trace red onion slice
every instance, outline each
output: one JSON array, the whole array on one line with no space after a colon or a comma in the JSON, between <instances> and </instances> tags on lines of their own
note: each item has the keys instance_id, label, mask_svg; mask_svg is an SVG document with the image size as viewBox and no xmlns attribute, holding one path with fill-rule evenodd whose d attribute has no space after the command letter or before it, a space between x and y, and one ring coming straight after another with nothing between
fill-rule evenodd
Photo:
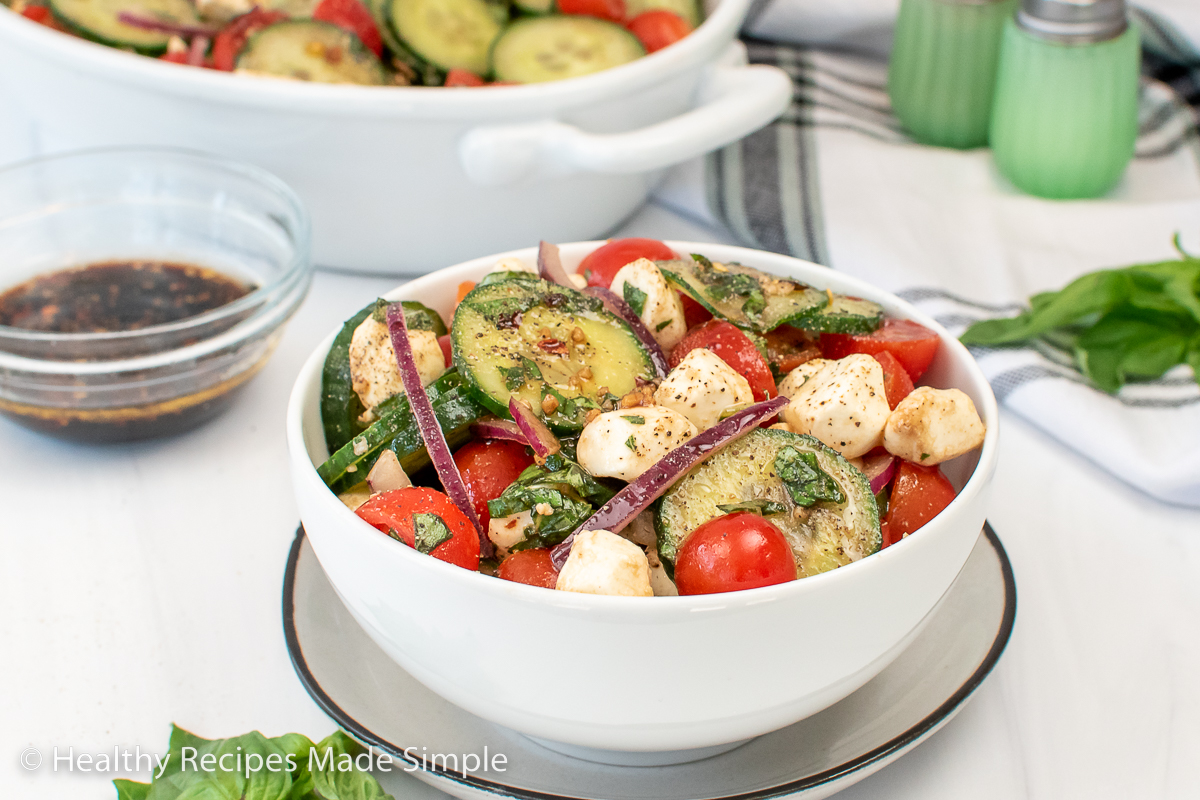
<instances>
[{"instance_id":1,"label":"red onion slice","mask_svg":"<svg viewBox=\"0 0 1200 800\"><path fill-rule=\"evenodd\" d=\"M566 562L576 533L586 530L606 530L616 533L623 529L629 522L663 494L690 470L735 440L757 428L760 422L778 413L789 401L784 397L777 397L753 405L730 416L713 427L698 434L674 449L618 493L572 533L568 538L553 548L550 558L559 571Z\"/></svg>"},{"instance_id":2,"label":"red onion slice","mask_svg":"<svg viewBox=\"0 0 1200 800\"><path fill-rule=\"evenodd\" d=\"M619 317L629 324L633 331L649 352L654 366L659 377L665 377L669 370L666 357L661 347L639 317L624 300L608 289L593 286L585 288L583 292L601 300L608 311Z\"/></svg>"},{"instance_id":3,"label":"red onion slice","mask_svg":"<svg viewBox=\"0 0 1200 800\"><path fill-rule=\"evenodd\" d=\"M448 496L472 523L479 537L481 558L491 558L494 554L494 548L474 510L468 490L458 469L421 380L410 344L402 306L397 302L389 305L387 311L387 324L402 381L410 406L433 465Z\"/></svg>"},{"instance_id":4,"label":"red onion slice","mask_svg":"<svg viewBox=\"0 0 1200 800\"><path fill-rule=\"evenodd\" d=\"M197 35L192 39L185 64L198 67L203 66L205 57L211 40L206 36Z\"/></svg>"},{"instance_id":5,"label":"red onion slice","mask_svg":"<svg viewBox=\"0 0 1200 800\"><path fill-rule=\"evenodd\" d=\"M479 420L471 426L473 431L479 437L519 442L529 446L529 441L515 422L494 417L488 417Z\"/></svg>"},{"instance_id":6,"label":"red onion slice","mask_svg":"<svg viewBox=\"0 0 1200 800\"><path fill-rule=\"evenodd\" d=\"M119 22L140 29L178 35L183 37L204 36L210 37L215 35L219 29L215 27L182 23L151 17L128 11L121 11L117 17Z\"/></svg>"},{"instance_id":7,"label":"red onion slice","mask_svg":"<svg viewBox=\"0 0 1200 800\"><path fill-rule=\"evenodd\" d=\"M572 289L576 288L562 264L559 248L555 245L545 241L540 241L537 260L539 271L539 276L543 279Z\"/></svg>"},{"instance_id":8,"label":"red onion slice","mask_svg":"<svg viewBox=\"0 0 1200 800\"><path fill-rule=\"evenodd\" d=\"M896 458L890 454L884 453L879 455L865 457L863 461L863 472L869 482L872 493L877 494L891 481L896 469Z\"/></svg>"},{"instance_id":9,"label":"red onion slice","mask_svg":"<svg viewBox=\"0 0 1200 800\"><path fill-rule=\"evenodd\" d=\"M540 461L560 451L561 445L559 440L533 412L529 405L518 399L514 396L510 396L508 408L517 425Z\"/></svg>"}]
</instances>

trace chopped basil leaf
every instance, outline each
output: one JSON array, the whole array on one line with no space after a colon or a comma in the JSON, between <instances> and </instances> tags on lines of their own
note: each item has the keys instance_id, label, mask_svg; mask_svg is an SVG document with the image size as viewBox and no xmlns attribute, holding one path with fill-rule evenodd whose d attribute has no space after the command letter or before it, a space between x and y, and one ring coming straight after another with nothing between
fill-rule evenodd
<instances>
[{"instance_id":1,"label":"chopped basil leaf","mask_svg":"<svg viewBox=\"0 0 1200 800\"><path fill-rule=\"evenodd\" d=\"M535 362L524 356L519 364L510 368L501 366L497 368L504 378L507 390L514 391L520 388L527 382L533 380L540 380L542 376L541 370Z\"/></svg>"},{"instance_id":2,"label":"chopped basil leaf","mask_svg":"<svg viewBox=\"0 0 1200 800\"><path fill-rule=\"evenodd\" d=\"M560 453L547 458L544 464L530 466L496 499L488 502L489 513L494 519L526 511L532 511L542 503L548 503L552 510L550 515L533 514L534 526L523 541L514 546L513 550L551 546L560 542L613 496L613 492L598 482L575 462Z\"/></svg>"},{"instance_id":3,"label":"chopped basil leaf","mask_svg":"<svg viewBox=\"0 0 1200 800\"><path fill-rule=\"evenodd\" d=\"M642 316L647 298L647 293L626 281L623 285L623 293L624 299L637 316Z\"/></svg>"},{"instance_id":4,"label":"chopped basil leaf","mask_svg":"<svg viewBox=\"0 0 1200 800\"><path fill-rule=\"evenodd\" d=\"M631 415L627 416L623 416L622 418L628 421L632 424L641 425L645 424L645 420L644 416L636 415Z\"/></svg>"},{"instance_id":5,"label":"chopped basil leaf","mask_svg":"<svg viewBox=\"0 0 1200 800\"><path fill-rule=\"evenodd\" d=\"M424 554L429 554L441 544L451 539L453 535L444 521L440 516L430 513L415 513L413 518L415 546L418 551Z\"/></svg>"},{"instance_id":6,"label":"chopped basil leaf","mask_svg":"<svg viewBox=\"0 0 1200 800\"><path fill-rule=\"evenodd\" d=\"M625 442L625 446L632 451L636 451L636 439L632 434Z\"/></svg>"},{"instance_id":7,"label":"chopped basil leaf","mask_svg":"<svg viewBox=\"0 0 1200 800\"><path fill-rule=\"evenodd\" d=\"M655 332L660 332L670 325L673 320L672 319L668 319L659 323L655 328Z\"/></svg>"},{"instance_id":8,"label":"chopped basil leaf","mask_svg":"<svg viewBox=\"0 0 1200 800\"><path fill-rule=\"evenodd\" d=\"M751 512L763 516L785 513L788 509L787 504L761 499L759 500L752 500L729 504L719 504L716 508L727 514L743 511Z\"/></svg>"},{"instance_id":9,"label":"chopped basil leaf","mask_svg":"<svg viewBox=\"0 0 1200 800\"><path fill-rule=\"evenodd\" d=\"M834 479L820 468L815 454L810 452L802 452L791 446L785 446L777 452L774 464L775 469L796 504L805 507L811 506L819 501L827 501L841 504L845 502L845 496Z\"/></svg>"}]
</instances>

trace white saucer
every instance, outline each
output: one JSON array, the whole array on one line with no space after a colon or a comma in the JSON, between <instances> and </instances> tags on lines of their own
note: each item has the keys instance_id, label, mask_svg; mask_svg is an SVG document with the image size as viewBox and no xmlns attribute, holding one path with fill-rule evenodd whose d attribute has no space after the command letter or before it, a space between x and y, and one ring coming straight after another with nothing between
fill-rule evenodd
<instances>
[{"instance_id":1,"label":"white saucer","mask_svg":"<svg viewBox=\"0 0 1200 800\"><path fill-rule=\"evenodd\" d=\"M283 619L289 651L300 679L316 702L351 736L399 759L397 769L419 767L411 774L440 790L458 798L525 798L529 800L668 800L798 798L818 800L861 780L915 747L956 714L995 665L1009 638L1016 613L1016 589L1010 563L996 534L986 525L971 556L923 632L895 662L854 694L819 714L724 753L700 761L664 767L618 767L593 763L552 752L518 733L480 719L442 700L399 667L372 642L343 606L300 530L291 551L284 580ZM484 754L486 746L490 761L497 752L508 758L504 771L461 772L420 760L423 754ZM566 691L568 676L526 676L531 691ZM656 690L652 676L647 677L647 692Z\"/></svg>"}]
</instances>

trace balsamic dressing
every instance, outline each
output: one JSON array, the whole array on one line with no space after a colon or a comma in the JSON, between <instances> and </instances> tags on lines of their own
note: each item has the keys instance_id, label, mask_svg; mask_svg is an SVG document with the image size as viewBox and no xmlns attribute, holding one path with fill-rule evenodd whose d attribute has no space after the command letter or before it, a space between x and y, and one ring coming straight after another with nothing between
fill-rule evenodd
<instances>
[{"instance_id":1,"label":"balsamic dressing","mask_svg":"<svg viewBox=\"0 0 1200 800\"><path fill-rule=\"evenodd\" d=\"M130 331L180 321L223 306L249 293L253 287L208 268L186 264L146 260L104 262L40 275L0 294L0 325L36 331L60 333L92 333Z\"/></svg>"},{"instance_id":2,"label":"balsamic dressing","mask_svg":"<svg viewBox=\"0 0 1200 800\"><path fill-rule=\"evenodd\" d=\"M0 293L0 326L43 333L86 334L135 331L182 321L228 304L252 292L256 287L200 265L150 260L106 261L40 275ZM196 385L192 391L182 387L180 396L156 399L135 388L117 407L92 408L83 402L78 407L0 402L0 410L26 426L66 439L94 442L129 441L171 435L196 426L226 409L237 389L255 373L259 364L218 384ZM146 347L146 342L159 341L168 350L236 324L239 316L217 322L193 337L180 342L178 337L146 340L135 346ZM60 342L35 355L40 358L79 360L70 342ZM83 358L90 361L141 355L145 352L133 350ZM81 385L77 398L86 399L87 385Z\"/></svg>"}]
</instances>

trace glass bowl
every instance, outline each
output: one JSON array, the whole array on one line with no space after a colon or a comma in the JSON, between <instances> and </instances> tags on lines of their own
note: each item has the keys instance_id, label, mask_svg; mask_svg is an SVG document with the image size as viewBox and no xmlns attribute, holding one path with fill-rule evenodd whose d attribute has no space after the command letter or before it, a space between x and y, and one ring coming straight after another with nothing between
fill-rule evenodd
<instances>
[{"instance_id":1,"label":"glass bowl","mask_svg":"<svg viewBox=\"0 0 1200 800\"><path fill-rule=\"evenodd\" d=\"M265 170L202 154L167 149L123 148L87 151L31 160L0 170L0 293L41 274L109 261L158 261L203 266L256 287L227 305L175 322L128 331L93 333L54 333L0 325L0 412L23 425L68 439L99 442L124 441L169 435L201 424L229 406L238 390L265 364L281 336L281 327L301 303L311 282L310 226L307 212L291 188Z\"/></svg>"}]
</instances>

